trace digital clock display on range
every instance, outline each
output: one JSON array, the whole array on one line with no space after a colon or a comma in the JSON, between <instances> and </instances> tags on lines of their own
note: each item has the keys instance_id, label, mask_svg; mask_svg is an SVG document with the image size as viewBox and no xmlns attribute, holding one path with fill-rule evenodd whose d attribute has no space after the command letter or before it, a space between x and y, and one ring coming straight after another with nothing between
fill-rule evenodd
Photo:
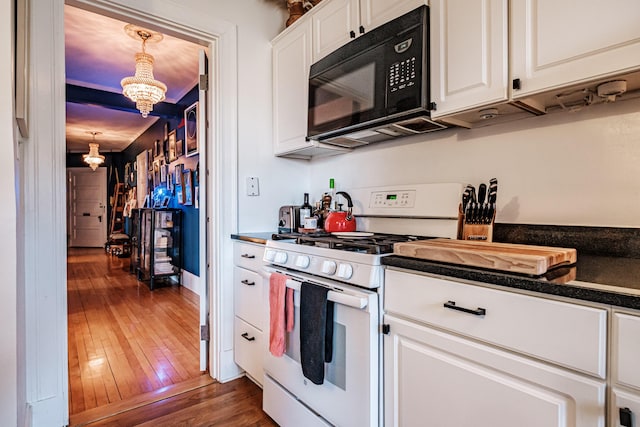
<instances>
[{"instance_id":1,"label":"digital clock display on range","mask_svg":"<svg viewBox=\"0 0 640 427\"><path fill-rule=\"evenodd\" d=\"M386 197L387 200L397 200L397 195L395 194L388 194Z\"/></svg>"}]
</instances>

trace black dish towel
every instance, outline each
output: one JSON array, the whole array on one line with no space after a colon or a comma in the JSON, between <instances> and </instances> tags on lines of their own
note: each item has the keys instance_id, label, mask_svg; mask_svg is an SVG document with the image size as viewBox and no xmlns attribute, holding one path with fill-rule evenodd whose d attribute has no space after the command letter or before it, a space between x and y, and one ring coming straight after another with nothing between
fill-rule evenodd
<instances>
[{"instance_id":1,"label":"black dish towel","mask_svg":"<svg viewBox=\"0 0 640 427\"><path fill-rule=\"evenodd\" d=\"M332 361L333 321L333 302L327 301L327 294L329 289L303 281L301 285L300 310L300 347L303 375L315 384L323 384L324 378L324 363Z\"/></svg>"}]
</instances>

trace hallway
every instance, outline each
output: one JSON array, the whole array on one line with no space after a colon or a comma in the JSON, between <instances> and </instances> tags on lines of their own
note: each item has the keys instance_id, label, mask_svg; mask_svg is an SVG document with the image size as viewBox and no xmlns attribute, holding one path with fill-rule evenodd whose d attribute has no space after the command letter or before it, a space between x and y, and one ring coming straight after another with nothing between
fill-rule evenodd
<instances>
[{"instance_id":1,"label":"hallway","mask_svg":"<svg viewBox=\"0 0 640 427\"><path fill-rule=\"evenodd\" d=\"M143 394L199 377L199 297L188 289L176 286L160 288L150 292L147 284L137 281L135 275L129 273L129 259L107 255L103 249L69 248L67 260L68 337L69 373L69 412L72 416L94 408L127 400Z\"/></svg>"}]
</instances>

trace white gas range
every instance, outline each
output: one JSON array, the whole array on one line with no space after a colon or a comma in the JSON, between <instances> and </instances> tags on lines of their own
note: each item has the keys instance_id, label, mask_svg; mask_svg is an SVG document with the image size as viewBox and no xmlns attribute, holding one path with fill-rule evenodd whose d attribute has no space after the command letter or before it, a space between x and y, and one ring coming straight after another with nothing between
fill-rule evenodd
<instances>
[{"instance_id":1,"label":"white gas range","mask_svg":"<svg viewBox=\"0 0 640 427\"><path fill-rule=\"evenodd\" d=\"M286 286L294 290L294 329L286 335L286 353L279 358L268 353L265 362L265 376L263 400L263 409L282 426L379 426L382 422L381 346L380 323L384 290L384 268L381 264L382 257L392 254L394 243L433 237L456 237L458 224L457 216L463 185L446 183L355 189L348 191L352 198L359 231L349 235L335 235L324 233L279 235L267 242L264 259L269 265L265 267L265 274L280 273L287 276ZM300 352L300 287L305 282L328 288L327 300L333 303L333 333L331 337L333 356L330 363L326 363L323 384L314 384L302 374Z\"/></svg>"}]
</instances>

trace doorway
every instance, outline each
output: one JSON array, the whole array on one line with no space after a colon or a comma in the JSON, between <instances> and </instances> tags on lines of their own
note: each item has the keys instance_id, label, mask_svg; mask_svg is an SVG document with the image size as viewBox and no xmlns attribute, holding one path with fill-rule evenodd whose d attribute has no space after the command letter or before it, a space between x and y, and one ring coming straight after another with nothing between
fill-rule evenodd
<instances>
[{"instance_id":1,"label":"doorway","mask_svg":"<svg viewBox=\"0 0 640 427\"><path fill-rule=\"evenodd\" d=\"M99 168L94 171L86 168L67 168L67 206L68 220L67 225L69 247L91 247L96 248L103 247L107 239L107 217L106 213L107 187L107 179L106 168Z\"/></svg>"},{"instance_id":2,"label":"doorway","mask_svg":"<svg viewBox=\"0 0 640 427\"><path fill-rule=\"evenodd\" d=\"M29 116L31 126L27 143L20 144L18 169L21 219L17 230L25 237L19 242L18 257L18 282L25 285L19 286L18 299L19 317L18 328L19 342L18 351L24 361L18 368L19 385L23 390L19 417L29 425L64 425L68 423L68 382L66 272L66 233L61 225L66 223L65 194L65 97L65 66L63 9L64 3L45 0L32 0L30 11L30 40L32 56L31 80L38 82L29 93ZM241 374L233 363L232 347L223 339L222 332L232 327L232 295L223 289L222 284L231 283L233 275L231 258L232 249L231 234L237 231L238 64L238 38L236 25L195 8L188 8L167 0L140 2L113 0L73 0L73 4L132 18L141 22L151 20L205 43L212 59L212 70L208 80L214 95L208 95L208 102L213 108L206 114L211 131L207 137L206 145L211 148L205 156L211 172L201 172L208 182L206 215L201 215L201 223L211 217L210 226L206 228L207 256L200 259L205 282L211 290L207 298L211 305L209 320L212 326L209 363L211 375L221 381L229 380Z\"/></svg>"},{"instance_id":3,"label":"doorway","mask_svg":"<svg viewBox=\"0 0 640 427\"><path fill-rule=\"evenodd\" d=\"M146 284L136 281L141 277L128 267L129 258L120 259L99 251L68 249L68 274L69 406L71 415L135 397L137 402L141 395L194 378L207 371L207 342L201 344L199 325L208 325L208 291L205 271L189 274L183 263L183 276L197 294L178 286L170 286L150 292ZM140 153L150 153L143 171L138 168L135 181L168 191L175 182L173 167L190 170L196 177L198 168L206 169L206 115L208 99L196 89L183 95L171 111L154 123L150 117L146 122L135 111L134 116L140 122L151 124L130 146L118 159L118 153L108 153L110 169L126 163L124 170L132 170ZM202 116L198 118L200 147L187 146L186 134L181 138L180 127L186 128L175 113L185 103L192 104L192 91L196 96ZM198 178L199 211L190 206L183 213L182 234L186 234L188 221L200 225L206 209L206 177ZM197 267L204 263L207 233L197 233L198 237L183 240L182 252L189 254L188 244L200 246L199 256L191 260ZM85 20L98 29L100 12L92 13L79 9L84 16L72 23ZM110 124L108 120L92 122L103 126L101 139L108 137L110 127L124 127L122 122ZM207 65L203 63L199 69L191 70L193 81L197 82ZM106 19L122 21L119 16L104 11ZM145 195L138 194L129 200L145 200ZM127 173L124 185L134 188ZM184 141L184 150L176 150L175 145ZM161 124L165 134L155 139ZM129 18L115 25L122 27L129 22ZM136 19L136 25L145 26L145 22ZM173 151L170 155L169 140L173 143ZM150 190L148 197L153 200L154 191ZM149 132L156 141L148 141ZM195 57L196 64L205 56ZM186 154L181 160L176 152ZM186 183L182 181L182 189L186 192ZM134 62L128 59L127 64L132 67ZM74 37L66 34L67 42ZM176 192L176 208L185 209L178 205ZM95 172L107 170L103 166ZM66 119L69 124L69 106ZM71 215L68 222L74 223ZM107 113L99 116L109 117Z\"/></svg>"}]
</instances>

